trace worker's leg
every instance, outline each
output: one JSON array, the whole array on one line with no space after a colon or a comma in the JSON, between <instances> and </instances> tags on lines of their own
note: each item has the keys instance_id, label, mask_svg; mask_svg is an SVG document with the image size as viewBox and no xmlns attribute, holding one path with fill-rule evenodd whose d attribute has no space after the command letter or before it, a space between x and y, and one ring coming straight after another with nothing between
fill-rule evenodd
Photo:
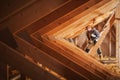
<instances>
[{"instance_id":1,"label":"worker's leg","mask_svg":"<svg viewBox=\"0 0 120 80\"><path fill-rule=\"evenodd\" d=\"M102 53L99 47L97 50L97 52L99 57L101 60L101 53Z\"/></svg>"},{"instance_id":2,"label":"worker's leg","mask_svg":"<svg viewBox=\"0 0 120 80\"><path fill-rule=\"evenodd\" d=\"M92 45L91 43L88 43L88 45L86 49L84 50L88 53L89 52Z\"/></svg>"},{"instance_id":3,"label":"worker's leg","mask_svg":"<svg viewBox=\"0 0 120 80\"><path fill-rule=\"evenodd\" d=\"M95 44L91 41L92 42L88 43L87 48L84 50L88 53L90 50L94 45Z\"/></svg>"}]
</instances>

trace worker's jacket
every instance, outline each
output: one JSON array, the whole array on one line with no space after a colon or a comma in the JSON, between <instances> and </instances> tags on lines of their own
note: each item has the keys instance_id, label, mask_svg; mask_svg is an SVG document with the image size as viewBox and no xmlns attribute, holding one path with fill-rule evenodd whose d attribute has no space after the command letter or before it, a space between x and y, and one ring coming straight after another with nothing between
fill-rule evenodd
<instances>
[{"instance_id":1,"label":"worker's jacket","mask_svg":"<svg viewBox=\"0 0 120 80\"><path fill-rule=\"evenodd\" d=\"M87 31L87 36L89 41L90 40L95 41L99 39L100 35L99 31L94 28L95 29L90 30L92 31Z\"/></svg>"}]
</instances>

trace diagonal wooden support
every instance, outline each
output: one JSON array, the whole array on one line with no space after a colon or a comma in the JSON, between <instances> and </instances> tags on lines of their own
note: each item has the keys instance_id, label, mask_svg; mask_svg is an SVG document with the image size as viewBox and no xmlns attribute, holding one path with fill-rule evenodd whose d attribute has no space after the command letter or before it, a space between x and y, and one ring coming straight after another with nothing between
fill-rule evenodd
<instances>
[{"instance_id":1,"label":"diagonal wooden support","mask_svg":"<svg viewBox=\"0 0 120 80\"><path fill-rule=\"evenodd\" d=\"M96 44L90 51L90 53L89 51L90 55L94 57L97 51L97 50L105 38L105 37L109 31L112 26L113 23L115 19L115 15L114 12L113 12L105 25L101 34L101 36L97 43Z\"/></svg>"}]
</instances>

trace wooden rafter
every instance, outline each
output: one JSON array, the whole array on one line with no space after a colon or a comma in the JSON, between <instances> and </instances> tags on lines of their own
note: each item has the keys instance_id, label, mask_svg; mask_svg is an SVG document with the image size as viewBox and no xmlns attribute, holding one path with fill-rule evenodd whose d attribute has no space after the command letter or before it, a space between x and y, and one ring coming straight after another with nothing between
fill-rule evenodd
<instances>
[{"instance_id":1,"label":"wooden rafter","mask_svg":"<svg viewBox=\"0 0 120 80\"><path fill-rule=\"evenodd\" d=\"M5 44L0 41L0 52L1 50L0 57L1 61L5 63L5 64L8 63L12 66L15 66L17 70L18 70L22 73L23 73L28 76L30 76L32 79L39 80L41 79L41 76L43 80L60 80L58 78L49 73L50 72L45 71L34 63L28 60L22 55L21 54L21 53L11 48ZM35 70L30 70L33 69Z\"/></svg>"}]
</instances>

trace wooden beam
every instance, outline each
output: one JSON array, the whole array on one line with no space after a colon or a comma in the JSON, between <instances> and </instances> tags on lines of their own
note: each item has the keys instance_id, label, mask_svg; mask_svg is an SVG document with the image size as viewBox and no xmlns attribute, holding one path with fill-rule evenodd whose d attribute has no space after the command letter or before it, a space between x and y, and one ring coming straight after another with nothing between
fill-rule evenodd
<instances>
[{"instance_id":1,"label":"wooden beam","mask_svg":"<svg viewBox=\"0 0 120 80\"><path fill-rule=\"evenodd\" d=\"M115 8L118 3L118 1L116 0L103 0L101 1L100 2L95 4L91 7L83 12L79 13L79 15L77 15L71 19L67 21L60 25L56 28L47 33L47 35L51 35L61 37L65 37L67 35L75 35L73 34L79 31L87 26L88 26L89 23L95 18L101 15L106 13L107 12L111 11ZM49 27L52 26L51 24ZM89 12L92 11L91 13Z\"/></svg>"},{"instance_id":2,"label":"wooden beam","mask_svg":"<svg viewBox=\"0 0 120 80\"><path fill-rule=\"evenodd\" d=\"M9 4L9 6L10 8L7 9L6 11L3 12L9 12L6 15L1 17L1 19L0 19L0 23L4 22L6 20L12 16L18 13L19 12L37 1L36 0L30 0L30 1L29 0L26 0L26 2L21 3L21 5L18 5L16 4L16 6L14 5L14 3L11 1L11 3L13 3L12 5L14 5L13 7L11 7L11 4ZM16 7L15 9L14 7ZM3 5L4 5L4 4ZM6 8L5 9L6 9ZM11 10L10 9L11 9ZM8 11L7 11L8 10ZM11 12L10 11L11 11ZM2 15L3 15L3 14Z\"/></svg>"},{"instance_id":3,"label":"wooden beam","mask_svg":"<svg viewBox=\"0 0 120 80\"><path fill-rule=\"evenodd\" d=\"M93 21L90 21L89 24L93 24L94 27L95 26L101 22L108 18L111 13L112 12L108 12L104 14L94 18L95 19L94 24ZM67 38L73 38L81 33L86 30L86 27L81 30L74 33L74 35L69 35L65 37Z\"/></svg>"},{"instance_id":4,"label":"wooden beam","mask_svg":"<svg viewBox=\"0 0 120 80\"><path fill-rule=\"evenodd\" d=\"M103 65L89 56L84 51L77 49L78 48L72 45L70 43L63 39L60 39L58 40L56 39L55 44L54 41L53 42L49 40L44 39L45 44L47 45L53 49L54 49L54 51L58 52L58 53L56 53L57 54L59 53L60 54L66 57L67 59L71 60L71 64L69 67L73 68L75 70L78 72L82 74L84 74L84 72L81 71L81 67L82 67L82 70L84 69L86 69L86 70L84 70L86 72L86 70L90 71L91 73L93 73L91 74L92 77L92 74L94 74L95 75L101 76L101 78L104 78L107 77L107 75L109 75L110 76L111 75L113 77L113 75L111 75L112 73L111 74L109 70L105 71L106 70L105 67L103 67ZM76 63L76 64L74 64L74 66L77 64L79 67L76 66L76 67L74 67L72 66L72 62ZM88 76L89 72L87 72L87 74L85 75L88 78L87 76ZM35 43L38 44L40 43L39 41ZM38 45L40 47L40 45ZM74 51L73 49L75 49ZM65 61L64 59L63 61ZM92 64L94 62L94 64ZM86 65L87 67L85 67ZM108 74L109 72L110 74ZM76 51L76 50L78 50ZM49 54L51 54L49 53ZM86 57L88 57L86 58ZM77 68L77 70L76 69ZM100 68L98 69L98 68ZM78 69L80 69L78 70ZM79 71L80 70L80 72ZM95 72L94 71L95 70ZM53 56L54 56L54 55ZM57 58L58 59L58 58ZM62 60L61 60L62 61ZM69 65L69 64L68 64ZM92 64L92 65L91 65ZM97 67L97 68L96 67ZM105 71L105 72L104 72ZM90 76L89 76L90 77ZM96 76L97 77L97 76ZM94 78L94 77L93 77ZM90 79L90 78L89 78ZM98 78L97 79L98 79Z\"/></svg>"},{"instance_id":5,"label":"wooden beam","mask_svg":"<svg viewBox=\"0 0 120 80\"><path fill-rule=\"evenodd\" d=\"M0 79L3 80L8 80L7 69L7 64L1 61L1 57L0 59ZM1 51L1 50L0 49L0 51Z\"/></svg>"},{"instance_id":6,"label":"wooden beam","mask_svg":"<svg viewBox=\"0 0 120 80\"><path fill-rule=\"evenodd\" d=\"M0 43L0 58L2 62L3 60L3 62L12 66L13 66L22 73L30 77L34 80L41 80L41 78L44 80L60 80L58 78L46 71L41 68L35 64L31 62L24 58L25 57L19 54L22 54L17 51L9 47L5 44L1 42Z\"/></svg>"},{"instance_id":7,"label":"wooden beam","mask_svg":"<svg viewBox=\"0 0 120 80\"><path fill-rule=\"evenodd\" d=\"M112 53L110 52L112 51L111 48L112 50L111 45L112 45L111 42L111 31L113 30L109 30L109 60L110 58Z\"/></svg>"},{"instance_id":8,"label":"wooden beam","mask_svg":"<svg viewBox=\"0 0 120 80\"><path fill-rule=\"evenodd\" d=\"M79 19L84 16L85 16L85 12L87 14L89 14L91 8L91 6L93 10L94 8L95 9L99 6L101 5L99 5L95 6L94 5L98 4L98 3L103 1L99 0L90 0L88 1L87 1L83 4L78 6L76 9L72 10L68 13L64 15L58 19L47 25L43 28L39 30L39 32L41 35L47 32L49 36L50 35L53 34L59 31L60 33L64 33L65 32L61 29L67 30L66 29L68 30L69 28L65 26L67 26ZM74 0L72 1L72 5L70 6L74 5L73 2L74 4ZM46 30L46 29L50 31L49 34ZM81 3L81 1L80 1L76 3ZM50 30L53 29L52 31ZM95 7L93 8L93 7L93 6ZM82 16L81 14L82 12ZM53 28L54 26L54 30ZM107 4L107 1L106 2Z\"/></svg>"},{"instance_id":9,"label":"wooden beam","mask_svg":"<svg viewBox=\"0 0 120 80\"><path fill-rule=\"evenodd\" d=\"M53 50L44 44L45 43L37 42L37 41L33 39L35 42L34 42L36 46L36 47L34 46L29 43L23 38L21 40L21 36L20 38L17 36L15 36L17 42L19 47L20 52L21 51L30 57L36 62L38 62L44 65L45 66L46 66L50 69L54 71L63 77L64 77L69 80L78 79L83 80L81 79L85 80L86 78L82 75L80 75L73 70L72 71L69 67L68 69L68 65L66 66L65 64L69 64L66 62L70 62L72 65L72 62L71 62L64 57L62 56L58 53L57 53ZM39 48L36 48L38 47L39 45Z\"/></svg>"},{"instance_id":10,"label":"wooden beam","mask_svg":"<svg viewBox=\"0 0 120 80\"><path fill-rule=\"evenodd\" d=\"M41 28L43 29L40 31L42 35L44 32L47 32L56 27L57 24L57 26L61 24L65 21L69 19L78 14L80 14L78 12L74 12L73 14L72 10L73 11L80 6L87 2L89 2L89 0L82 0L84 1L76 0L78 1L74 0L67 0L69 1L65 4L59 7L55 10L47 15L43 17L37 21L26 27L25 30L26 30L30 33L32 33L36 31ZM49 26L46 26L52 23L50 22L54 22L53 21L57 22L53 24L52 25L50 28L46 28ZM55 20L60 18L62 18L65 20L60 20L59 22ZM67 17L65 18L62 17L67 14L69 13L69 15L65 16ZM101 0L94 0L94 2L98 2ZM84 10L85 9L81 9L81 10L78 11L80 12ZM87 9L87 5L85 8ZM72 13L71 15L70 13L71 11Z\"/></svg>"},{"instance_id":11,"label":"wooden beam","mask_svg":"<svg viewBox=\"0 0 120 80\"><path fill-rule=\"evenodd\" d=\"M116 19L115 23L116 29L116 57L118 61L118 66L120 69L120 2L116 9L116 16L115 14Z\"/></svg>"}]
</instances>

